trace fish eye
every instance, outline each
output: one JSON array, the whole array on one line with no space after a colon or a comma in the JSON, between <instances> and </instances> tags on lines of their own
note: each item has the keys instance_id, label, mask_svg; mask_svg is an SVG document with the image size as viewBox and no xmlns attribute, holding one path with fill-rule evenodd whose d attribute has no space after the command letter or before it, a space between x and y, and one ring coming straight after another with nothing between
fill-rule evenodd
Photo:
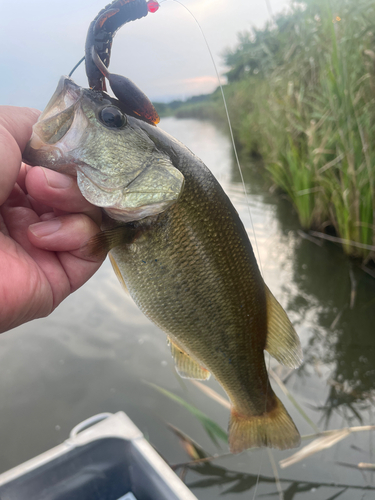
<instances>
[{"instance_id":1,"label":"fish eye","mask_svg":"<svg viewBox=\"0 0 375 500\"><path fill-rule=\"evenodd\" d=\"M126 123L126 118L124 114L117 108L113 106L108 106L103 108L100 112L99 117L103 124L110 128L119 128L123 127Z\"/></svg>"}]
</instances>

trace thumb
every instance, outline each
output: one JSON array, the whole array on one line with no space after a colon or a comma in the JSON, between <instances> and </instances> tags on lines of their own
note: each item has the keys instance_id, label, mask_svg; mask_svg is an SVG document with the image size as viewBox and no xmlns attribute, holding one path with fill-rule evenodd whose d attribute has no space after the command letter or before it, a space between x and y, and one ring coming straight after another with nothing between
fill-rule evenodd
<instances>
[{"instance_id":1,"label":"thumb","mask_svg":"<svg viewBox=\"0 0 375 500\"><path fill-rule=\"evenodd\" d=\"M0 174L1 178L0 189L0 206L7 199L15 184L21 164L22 158L22 152L32 133L32 125L36 122L39 115L39 111L29 108L23 108L8 106L0 106Z\"/></svg>"}]
</instances>

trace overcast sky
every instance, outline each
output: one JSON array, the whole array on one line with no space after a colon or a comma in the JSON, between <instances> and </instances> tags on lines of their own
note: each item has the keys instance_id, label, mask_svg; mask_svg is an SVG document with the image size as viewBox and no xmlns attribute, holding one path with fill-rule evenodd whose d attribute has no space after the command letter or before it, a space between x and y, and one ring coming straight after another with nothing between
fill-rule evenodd
<instances>
[{"instance_id":1,"label":"overcast sky","mask_svg":"<svg viewBox=\"0 0 375 500\"><path fill-rule=\"evenodd\" d=\"M0 103L43 108L52 94L61 75L68 74L77 61L83 56L85 39L89 24L109 0L19 0L15 2L0 0L1 5L0 28ZM112 72L124 75L132 79L153 101L187 97L213 91L217 86L215 71L201 34L194 20L184 8L173 0L165 0L156 13L124 26L116 35L113 46L110 68ZM261 28L270 17L267 3L275 14L288 7L290 0L180 0L198 19L209 43L220 73L224 71L221 55L227 47L235 47L238 33L254 26ZM83 66L72 76L79 85L88 86Z\"/></svg>"}]
</instances>

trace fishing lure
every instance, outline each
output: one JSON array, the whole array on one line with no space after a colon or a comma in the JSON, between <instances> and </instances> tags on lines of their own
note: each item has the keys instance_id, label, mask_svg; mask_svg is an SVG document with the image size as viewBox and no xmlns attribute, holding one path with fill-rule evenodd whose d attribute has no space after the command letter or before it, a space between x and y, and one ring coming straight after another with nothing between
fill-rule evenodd
<instances>
[{"instance_id":1,"label":"fishing lure","mask_svg":"<svg viewBox=\"0 0 375 500\"><path fill-rule=\"evenodd\" d=\"M124 112L129 115L155 125L159 123L160 119L154 107L148 98L129 78L108 72L108 69L114 35L120 27L129 22L145 17L149 12L154 13L159 9L159 3L153 0L147 2L143 0L116 0L111 4L107 5L96 17L90 25L87 36L85 50L85 56L86 72L90 88L94 90L106 91L106 85L105 78L107 78L113 92L122 105Z\"/></svg>"}]
</instances>

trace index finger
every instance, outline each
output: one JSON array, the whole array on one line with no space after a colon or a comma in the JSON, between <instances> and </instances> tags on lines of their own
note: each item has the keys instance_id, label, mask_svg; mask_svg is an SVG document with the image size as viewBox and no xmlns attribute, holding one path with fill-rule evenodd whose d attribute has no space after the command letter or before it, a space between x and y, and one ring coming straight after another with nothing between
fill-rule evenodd
<instances>
[{"instance_id":1,"label":"index finger","mask_svg":"<svg viewBox=\"0 0 375 500\"><path fill-rule=\"evenodd\" d=\"M11 192L16 182L21 165L22 153L32 133L32 125L36 122L40 112L30 108L24 108L9 106L0 106L0 170L1 174L0 193L0 205L2 205Z\"/></svg>"}]
</instances>

